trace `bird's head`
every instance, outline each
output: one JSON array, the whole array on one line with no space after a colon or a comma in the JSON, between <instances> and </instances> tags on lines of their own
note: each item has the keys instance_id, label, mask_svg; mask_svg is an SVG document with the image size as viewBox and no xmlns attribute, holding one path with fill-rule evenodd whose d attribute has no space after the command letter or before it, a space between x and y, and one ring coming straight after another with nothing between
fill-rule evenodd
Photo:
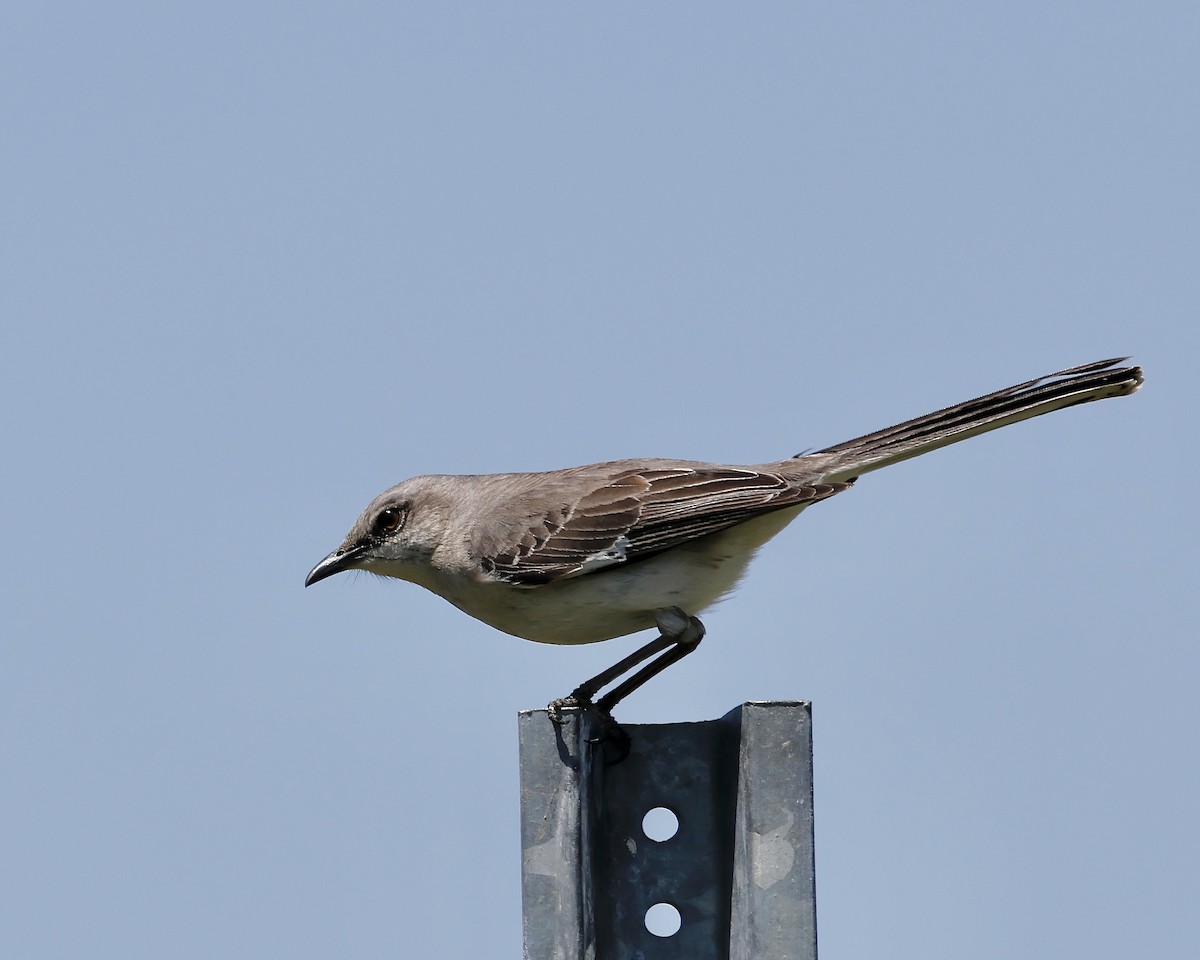
<instances>
[{"instance_id":1,"label":"bird's head","mask_svg":"<svg viewBox=\"0 0 1200 960\"><path fill-rule=\"evenodd\" d=\"M317 564L305 578L305 587L345 570L360 569L380 575L421 582L434 553L440 544L446 527L446 512L437 508L439 498L429 495L430 477L418 477L400 484L382 493L369 504L352 527L341 545Z\"/></svg>"}]
</instances>

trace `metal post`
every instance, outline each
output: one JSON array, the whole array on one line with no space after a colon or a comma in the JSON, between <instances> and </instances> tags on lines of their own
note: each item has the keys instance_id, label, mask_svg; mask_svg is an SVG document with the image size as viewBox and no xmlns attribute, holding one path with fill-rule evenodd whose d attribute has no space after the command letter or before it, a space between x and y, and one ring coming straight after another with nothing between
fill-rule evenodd
<instances>
[{"instance_id":1,"label":"metal post","mask_svg":"<svg viewBox=\"0 0 1200 960\"><path fill-rule=\"evenodd\" d=\"M816 960L816 946L810 703L802 702L745 703L718 720L693 723L624 726L632 741L629 756L606 766L603 746L586 742L595 735L588 718L570 711L563 726L552 724L545 710L521 711L519 722L525 958L537 960ZM663 841L650 840L643 828L644 814L661 806L677 816L678 832ZM679 930L671 936L658 936L646 927L646 913L654 904L668 904L678 911Z\"/></svg>"}]
</instances>

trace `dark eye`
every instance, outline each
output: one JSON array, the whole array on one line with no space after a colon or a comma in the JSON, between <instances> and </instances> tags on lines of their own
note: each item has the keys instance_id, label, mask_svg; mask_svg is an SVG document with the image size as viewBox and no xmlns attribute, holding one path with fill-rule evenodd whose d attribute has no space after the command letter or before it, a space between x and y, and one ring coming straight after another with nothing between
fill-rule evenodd
<instances>
[{"instance_id":1,"label":"dark eye","mask_svg":"<svg viewBox=\"0 0 1200 960\"><path fill-rule=\"evenodd\" d=\"M380 535L388 535L393 534L399 530L403 524L405 515L403 510L397 507L388 507L381 511L376 518L374 525L375 532Z\"/></svg>"}]
</instances>

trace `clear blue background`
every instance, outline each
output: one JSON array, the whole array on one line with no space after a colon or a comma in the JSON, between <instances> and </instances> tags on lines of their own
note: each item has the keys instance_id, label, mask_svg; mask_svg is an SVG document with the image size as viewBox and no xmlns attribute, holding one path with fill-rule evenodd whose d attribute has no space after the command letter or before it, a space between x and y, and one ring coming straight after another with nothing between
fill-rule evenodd
<instances>
[{"instance_id":1,"label":"clear blue background","mask_svg":"<svg viewBox=\"0 0 1200 960\"><path fill-rule=\"evenodd\" d=\"M346 575L304 592L300 583L375 493L410 474L548 468L636 454L754 462L830 443L1063 366L1131 352L1148 370L1141 394L1044 418L866 478L852 492L813 509L764 550L740 594L711 613L702 650L626 704L629 723L712 718L748 698L815 701L820 937L825 958L1193 958L1198 940L1196 477L1200 16L1194 3L529 3L10 3L0 16L2 227L3 633L0 661L0 955L14 958L519 957L516 710L546 703L641 640L567 650L498 635L415 587Z\"/></svg>"}]
</instances>

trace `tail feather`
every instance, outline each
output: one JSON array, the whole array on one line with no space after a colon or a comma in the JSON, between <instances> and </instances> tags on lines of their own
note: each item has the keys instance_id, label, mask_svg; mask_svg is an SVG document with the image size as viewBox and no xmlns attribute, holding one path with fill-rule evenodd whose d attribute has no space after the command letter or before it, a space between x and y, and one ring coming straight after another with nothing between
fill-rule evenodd
<instances>
[{"instance_id":1,"label":"tail feather","mask_svg":"<svg viewBox=\"0 0 1200 960\"><path fill-rule=\"evenodd\" d=\"M1073 367L982 396L813 453L798 455L795 459L809 461L825 480L845 480L1004 426L1081 403L1132 394L1144 383L1141 368L1137 366L1118 366L1129 358L1116 358Z\"/></svg>"}]
</instances>

